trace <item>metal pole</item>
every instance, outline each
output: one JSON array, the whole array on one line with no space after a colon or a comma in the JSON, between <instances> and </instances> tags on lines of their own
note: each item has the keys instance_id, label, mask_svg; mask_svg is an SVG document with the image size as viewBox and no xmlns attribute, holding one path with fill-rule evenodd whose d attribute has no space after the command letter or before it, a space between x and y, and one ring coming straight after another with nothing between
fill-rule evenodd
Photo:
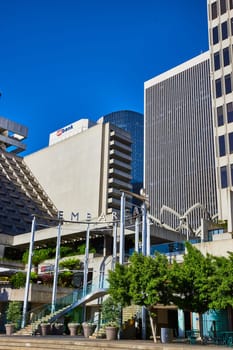
<instances>
[{"instance_id":1,"label":"metal pole","mask_svg":"<svg viewBox=\"0 0 233 350\"><path fill-rule=\"evenodd\" d=\"M150 238L150 220L147 214L147 244L146 255L149 256L150 256L151 245Z\"/></svg>"},{"instance_id":2,"label":"metal pole","mask_svg":"<svg viewBox=\"0 0 233 350\"><path fill-rule=\"evenodd\" d=\"M52 300L51 311L53 314L56 310L56 302L57 286L59 271L60 250L61 234L61 222L60 220L58 225L57 232L57 237L56 254L55 258L54 277L53 283Z\"/></svg>"},{"instance_id":3,"label":"metal pole","mask_svg":"<svg viewBox=\"0 0 233 350\"><path fill-rule=\"evenodd\" d=\"M137 216L135 222L135 252L139 252L139 229L140 221L139 216Z\"/></svg>"},{"instance_id":4,"label":"metal pole","mask_svg":"<svg viewBox=\"0 0 233 350\"><path fill-rule=\"evenodd\" d=\"M144 255L145 256L147 252L147 209L145 200L144 199L142 206L142 255ZM142 306L142 339L145 340L146 340L146 321L147 311L145 306Z\"/></svg>"},{"instance_id":5,"label":"metal pole","mask_svg":"<svg viewBox=\"0 0 233 350\"><path fill-rule=\"evenodd\" d=\"M83 292L83 297L85 297L87 293L88 277L88 271L89 253L89 249L90 231L90 224L89 221L87 225L86 238L86 243L85 254L84 263L84 267ZM83 312L83 321L86 321L86 306L84 303ZM87 219L90 220L90 214L87 214Z\"/></svg>"},{"instance_id":6,"label":"metal pole","mask_svg":"<svg viewBox=\"0 0 233 350\"><path fill-rule=\"evenodd\" d=\"M142 205L142 255L146 255L147 241L147 210L145 200Z\"/></svg>"},{"instance_id":7,"label":"metal pole","mask_svg":"<svg viewBox=\"0 0 233 350\"><path fill-rule=\"evenodd\" d=\"M120 222L120 254L119 263L122 264L124 263L125 247L124 236L125 232L125 194L126 193L122 192L121 199L121 205Z\"/></svg>"},{"instance_id":8,"label":"metal pole","mask_svg":"<svg viewBox=\"0 0 233 350\"><path fill-rule=\"evenodd\" d=\"M87 224L86 239L85 257L84 260L84 272L83 289L83 297L85 297L87 292L88 274L88 269L89 251L89 247L90 229L90 225L89 223Z\"/></svg>"},{"instance_id":9,"label":"metal pole","mask_svg":"<svg viewBox=\"0 0 233 350\"><path fill-rule=\"evenodd\" d=\"M117 256L117 222L114 222L113 229L113 253L112 266L112 270L114 270L116 264Z\"/></svg>"},{"instance_id":10,"label":"metal pole","mask_svg":"<svg viewBox=\"0 0 233 350\"><path fill-rule=\"evenodd\" d=\"M31 236L29 249L28 264L26 280L25 289L24 302L23 306L23 310L22 319L21 328L24 328L26 324L26 317L28 301L29 289L30 283L30 279L32 263L32 257L34 244L35 230L36 224L36 220L35 216L33 216L31 228Z\"/></svg>"}]
</instances>

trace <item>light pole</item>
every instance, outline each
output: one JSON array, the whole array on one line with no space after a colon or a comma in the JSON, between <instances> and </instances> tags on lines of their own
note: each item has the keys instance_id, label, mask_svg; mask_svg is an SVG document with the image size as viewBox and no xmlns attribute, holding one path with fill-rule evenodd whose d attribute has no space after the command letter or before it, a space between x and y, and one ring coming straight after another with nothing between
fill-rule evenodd
<instances>
[{"instance_id":1,"label":"light pole","mask_svg":"<svg viewBox=\"0 0 233 350\"><path fill-rule=\"evenodd\" d=\"M121 204L120 221L120 252L119 263L122 264L124 263L125 247L125 240L124 242L125 236L124 238L125 232L125 192L122 192L121 199Z\"/></svg>"},{"instance_id":2,"label":"light pole","mask_svg":"<svg viewBox=\"0 0 233 350\"><path fill-rule=\"evenodd\" d=\"M28 262L27 274L26 278L25 291L23 308L22 319L21 328L24 328L26 323L26 317L28 301L29 289L30 283L30 279L32 264L32 259L34 243L35 232L36 224L36 219L34 215L33 217L31 227L31 236L29 249Z\"/></svg>"},{"instance_id":3,"label":"light pole","mask_svg":"<svg viewBox=\"0 0 233 350\"><path fill-rule=\"evenodd\" d=\"M60 251L61 235L61 226L63 222L63 211L58 211L58 217L59 223L58 221L57 236L56 253L55 260L54 273L53 288L52 295L51 312L54 313L56 308L56 302L57 286L59 270Z\"/></svg>"},{"instance_id":4,"label":"light pole","mask_svg":"<svg viewBox=\"0 0 233 350\"><path fill-rule=\"evenodd\" d=\"M83 297L85 297L87 293L88 275L89 251L90 230L90 226L91 214L89 213L87 213L87 221L86 240L85 256L84 261L84 267L83 286ZM86 307L84 304L83 315L83 319L85 322L86 318Z\"/></svg>"},{"instance_id":5,"label":"light pole","mask_svg":"<svg viewBox=\"0 0 233 350\"><path fill-rule=\"evenodd\" d=\"M147 234L147 217L149 206L149 202L148 197L146 194L145 189L141 189L140 194L140 195L124 190L122 194L124 193L136 198L142 201L142 249L142 253L143 255L147 255L150 250L150 248L147 243L148 238L149 239L149 243L150 245L150 240L147 236L150 231ZM146 341L146 309L143 305L142 310L142 339ZM135 241L136 239L136 231L135 233ZM122 205L121 208L122 210Z\"/></svg>"}]
</instances>

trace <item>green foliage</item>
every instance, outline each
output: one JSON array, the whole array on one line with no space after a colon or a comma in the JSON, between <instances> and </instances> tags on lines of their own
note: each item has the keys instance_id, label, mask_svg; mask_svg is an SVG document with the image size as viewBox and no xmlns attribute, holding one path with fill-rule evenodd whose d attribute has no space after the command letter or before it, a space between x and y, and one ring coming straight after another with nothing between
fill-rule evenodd
<instances>
[{"instance_id":1,"label":"green foliage","mask_svg":"<svg viewBox=\"0 0 233 350\"><path fill-rule=\"evenodd\" d=\"M17 301L11 301L10 303L9 301L7 312L6 310L6 314L7 322L9 323L13 323L17 329L18 327L19 329L20 325L21 315L22 303Z\"/></svg>"},{"instance_id":2,"label":"green foliage","mask_svg":"<svg viewBox=\"0 0 233 350\"><path fill-rule=\"evenodd\" d=\"M73 255L74 253L72 248L68 246L61 246L60 249L60 257L62 258L66 256L68 256L72 254ZM55 250L54 248L54 256L55 254L56 248Z\"/></svg>"},{"instance_id":3,"label":"green foliage","mask_svg":"<svg viewBox=\"0 0 233 350\"><path fill-rule=\"evenodd\" d=\"M83 255L85 254L86 244L84 243L80 245L77 247L77 254L79 255ZM96 253L96 249L92 247L90 247L89 252L90 253Z\"/></svg>"},{"instance_id":4,"label":"green foliage","mask_svg":"<svg viewBox=\"0 0 233 350\"><path fill-rule=\"evenodd\" d=\"M229 306L233 307L233 296L232 292L233 288L233 253L229 253L229 258L223 257L215 257L214 261L215 271L210 280L211 290L211 297L212 301L210 303L210 308L219 309L224 309Z\"/></svg>"},{"instance_id":5,"label":"green foliage","mask_svg":"<svg viewBox=\"0 0 233 350\"><path fill-rule=\"evenodd\" d=\"M71 270L80 270L81 268L81 261L77 258L68 258L70 259L66 259L60 262L59 267L62 268L68 269Z\"/></svg>"},{"instance_id":6,"label":"green foliage","mask_svg":"<svg viewBox=\"0 0 233 350\"><path fill-rule=\"evenodd\" d=\"M141 255L135 253L130 259L130 264L128 266L117 264L115 270L109 273L109 293L115 302L119 303L123 306L128 305L132 302L138 305L145 306L149 309L154 305L158 303L166 304L170 304L172 290L169 281L168 259L164 255L157 253L154 258Z\"/></svg>"},{"instance_id":7,"label":"green foliage","mask_svg":"<svg viewBox=\"0 0 233 350\"><path fill-rule=\"evenodd\" d=\"M58 285L62 287L72 287L73 285L73 273L70 271L63 271L65 272L60 273L58 277Z\"/></svg>"},{"instance_id":8,"label":"green foliage","mask_svg":"<svg viewBox=\"0 0 233 350\"><path fill-rule=\"evenodd\" d=\"M149 309L154 305L160 303L166 305L170 303L171 295L172 292L170 287L169 280L169 276L168 261L165 255L159 254L161 253L156 253L155 257L147 257L140 254L135 254L130 258L129 273L130 283L129 294L135 304L145 306Z\"/></svg>"},{"instance_id":9,"label":"green foliage","mask_svg":"<svg viewBox=\"0 0 233 350\"><path fill-rule=\"evenodd\" d=\"M24 287L25 287L26 279L26 273L22 272L18 272L16 273L10 277L10 282L13 288L18 289ZM38 277L38 276L35 272L31 272L30 277L30 281L35 283L37 281Z\"/></svg>"},{"instance_id":10,"label":"green foliage","mask_svg":"<svg viewBox=\"0 0 233 350\"><path fill-rule=\"evenodd\" d=\"M203 313L208 310L211 299L212 288L209 282L215 270L213 257L209 255L206 257L196 248L188 242L186 244L187 254L184 255L184 260L182 264L173 263L170 271L170 275L173 292L173 302L181 309L199 313Z\"/></svg>"},{"instance_id":11,"label":"green foliage","mask_svg":"<svg viewBox=\"0 0 233 350\"><path fill-rule=\"evenodd\" d=\"M13 288L18 289L22 287L25 287L26 279L26 274L22 272L18 272L16 273L10 277L10 282Z\"/></svg>"},{"instance_id":12,"label":"green foliage","mask_svg":"<svg viewBox=\"0 0 233 350\"><path fill-rule=\"evenodd\" d=\"M53 254L53 250L52 248L48 248L46 249L37 249L33 251L32 259L32 263L33 265L38 266L39 264L45 260L50 258ZM29 263L28 262L29 251L28 250L23 254L22 261L25 264Z\"/></svg>"},{"instance_id":13,"label":"green foliage","mask_svg":"<svg viewBox=\"0 0 233 350\"><path fill-rule=\"evenodd\" d=\"M109 271L109 275L108 279L109 283L109 293L115 302L118 304L118 303L122 306L130 305L131 301L131 297L129 295L130 280L129 275L129 270L127 265L122 265L118 263L116 266L114 271Z\"/></svg>"},{"instance_id":14,"label":"green foliage","mask_svg":"<svg viewBox=\"0 0 233 350\"><path fill-rule=\"evenodd\" d=\"M115 302L115 301L110 295L102 304L102 319L105 324L118 325L119 325L119 323L121 315L121 308L119 304Z\"/></svg>"}]
</instances>

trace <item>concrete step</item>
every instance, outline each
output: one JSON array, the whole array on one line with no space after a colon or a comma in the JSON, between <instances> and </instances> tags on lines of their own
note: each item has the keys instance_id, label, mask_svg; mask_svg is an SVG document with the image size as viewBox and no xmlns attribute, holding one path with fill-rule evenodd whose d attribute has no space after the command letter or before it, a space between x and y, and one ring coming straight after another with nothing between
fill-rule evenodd
<instances>
[{"instance_id":1,"label":"concrete step","mask_svg":"<svg viewBox=\"0 0 233 350\"><path fill-rule=\"evenodd\" d=\"M152 341L128 340L109 341L96 339L97 340L86 339L78 337L62 336L48 336L44 337L40 336L31 337L11 336L10 337L2 335L0 337L0 350L23 350L27 349L32 350L98 350L188 350L186 349L192 350L195 346L195 350L203 350L203 345L191 345L183 343L173 343L167 344L155 343ZM219 348L213 345L205 345L206 350L215 350ZM221 345L222 350L230 348Z\"/></svg>"}]
</instances>

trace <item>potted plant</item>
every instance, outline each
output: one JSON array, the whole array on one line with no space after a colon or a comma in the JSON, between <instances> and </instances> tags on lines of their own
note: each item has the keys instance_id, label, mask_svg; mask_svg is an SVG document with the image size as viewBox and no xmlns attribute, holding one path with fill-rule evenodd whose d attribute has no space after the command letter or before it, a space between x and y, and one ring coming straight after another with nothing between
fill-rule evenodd
<instances>
[{"instance_id":1,"label":"potted plant","mask_svg":"<svg viewBox=\"0 0 233 350\"><path fill-rule=\"evenodd\" d=\"M109 296L102 304L102 321L105 325L106 336L107 340L115 340L117 337L117 335L119 327L121 314L121 309L120 305L115 302L111 296Z\"/></svg>"},{"instance_id":2,"label":"potted plant","mask_svg":"<svg viewBox=\"0 0 233 350\"><path fill-rule=\"evenodd\" d=\"M50 323L42 323L40 324L41 330L41 334L42 336L46 336L46 335L50 334L50 325L51 327Z\"/></svg>"},{"instance_id":3,"label":"potted plant","mask_svg":"<svg viewBox=\"0 0 233 350\"><path fill-rule=\"evenodd\" d=\"M68 328L70 332L71 337L72 336L76 336L77 334L77 328L78 330L79 323L71 322L69 323L68 324Z\"/></svg>"},{"instance_id":4,"label":"potted plant","mask_svg":"<svg viewBox=\"0 0 233 350\"><path fill-rule=\"evenodd\" d=\"M7 322L5 325L6 333L7 335L11 335L14 331L14 330L19 328L20 327L21 315L21 311L22 303L17 301L11 301L13 302L9 302L8 308L6 314Z\"/></svg>"},{"instance_id":5,"label":"potted plant","mask_svg":"<svg viewBox=\"0 0 233 350\"><path fill-rule=\"evenodd\" d=\"M95 331L96 325L90 322L83 322L82 325L84 336L85 338L89 338L94 332Z\"/></svg>"}]
</instances>

